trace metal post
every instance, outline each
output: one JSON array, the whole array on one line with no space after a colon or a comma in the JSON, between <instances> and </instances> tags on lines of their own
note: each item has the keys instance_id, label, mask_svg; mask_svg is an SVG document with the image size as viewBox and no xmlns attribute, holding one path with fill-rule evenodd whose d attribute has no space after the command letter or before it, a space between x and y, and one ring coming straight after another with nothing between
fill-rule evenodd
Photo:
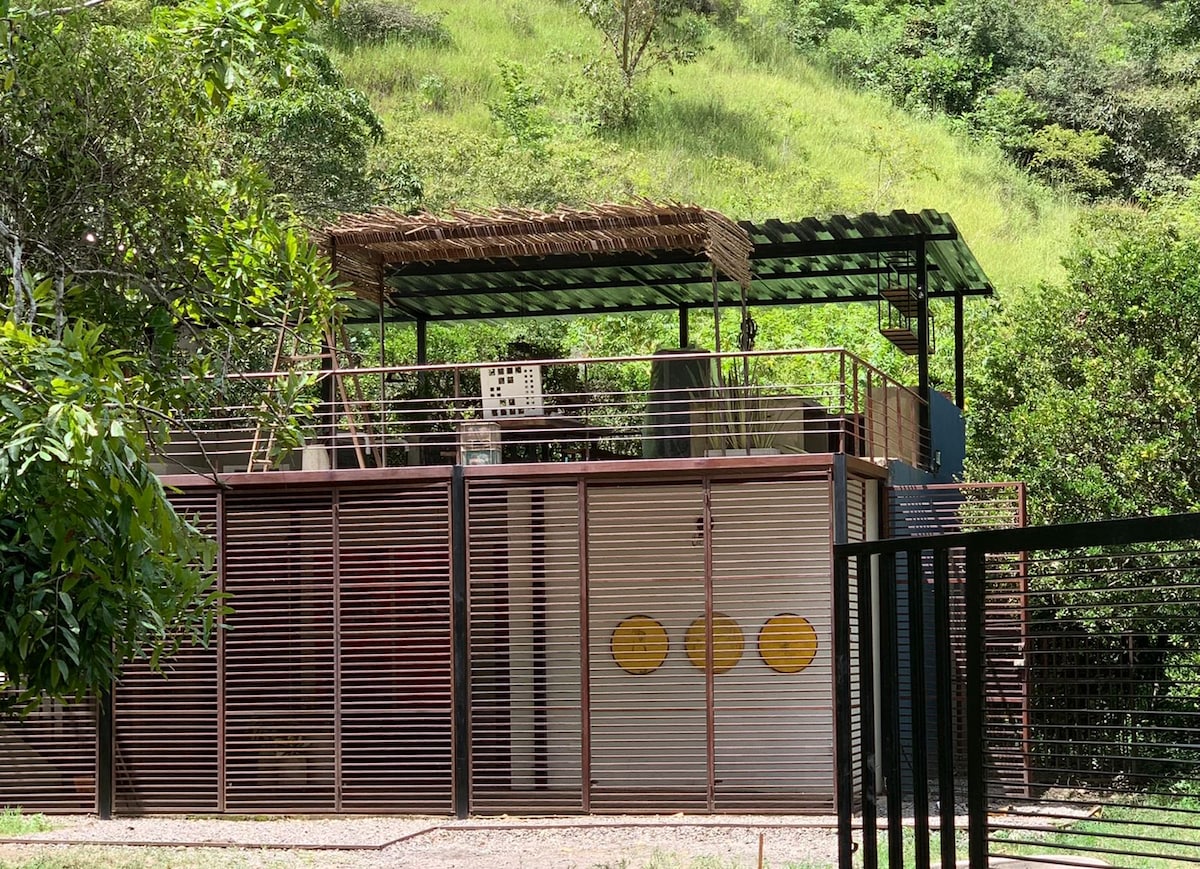
<instances>
[{"instance_id":1,"label":"metal post","mask_svg":"<svg viewBox=\"0 0 1200 869\"><path fill-rule=\"evenodd\" d=\"M918 464L923 467L929 467L932 453L929 404L930 377L929 370L929 316L928 277L926 241L923 236L916 248L916 258L918 325L918 390L919 394L918 415Z\"/></svg>"},{"instance_id":2,"label":"metal post","mask_svg":"<svg viewBox=\"0 0 1200 869\"><path fill-rule=\"evenodd\" d=\"M880 623L881 627L880 674L882 717L882 756L885 762L884 779L887 797L889 866L903 866L902 801L903 797L900 730L900 705L898 667L898 634L896 620L897 603L896 580L896 553L881 554L880 571Z\"/></svg>"},{"instance_id":3,"label":"metal post","mask_svg":"<svg viewBox=\"0 0 1200 869\"><path fill-rule=\"evenodd\" d=\"M876 869L878 862L877 825L877 767L875 733L874 656L875 652L873 631L874 615L872 604L873 582L870 556L860 555L857 560L857 601L859 672L861 775L862 803L862 853L863 869Z\"/></svg>"},{"instance_id":4,"label":"metal post","mask_svg":"<svg viewBox=\"0 0 1200 869\"><path fill-rule=\"evenodd\" d=\"M580 479L577 484L577 507L579 566L580 660L581 690L580 716L581 740L581 807L583 812L590 812L591 764L590 662L590 605L588 499L587 481Z\"/></svg>"},{"instance_id":5,"label":"metal post","mask_svg":"<svg viewBox=\"0 0 1200 869\"><path fill-rule=\"evenodd\" d=\"M851 820L853 812L853 791L854 785L852 747L853 743L852 723L850 642L849 564L846 556L837 556L834 565L832 596L834 676L836 800L838 819L839 869L850 869L852 862ZM848 519L846 457L843 453L833 456L832 474L830 479L834 545L845 544L848 537Z\"/></svg>"},{"instance_id":6,"label":"metal post","mask_svg":"<svg viewBox=\"0 0 1200 869\"><path fill-rule=\"evenodd\" d=\"M714 630L713 618L714 606L713 563L713 522L711 506L711 480L705 477L703 487L704 573L705 660L706 761L707 778L706 791L708 812L714 812L716 807L715 713Z\"/></svg>"},{"instance_id":7,"label":"metal post","mask_svg":"<svg viewBox=\"0 0 1200 869\"><path fill-rule=\"evenodd\" d=\"M108 820L112 818L114 798L113 762L114 758L113 690L110 686L97 695L97 751L96 805L98 815L101 820Z\"/></svg>"},{"instance_id":8,"label":"metal post","mask_svg":"<svg viewBox=\"0 0 1200 869\"><path fill-rule=\"evenodd\" d=\"M954 359L955 381L955 399L957 407L961 410L965 408L965 361L964 332L964 299L961 292L956 292L954 298Z\"/></svg>"},{"instance_id":9,"label":"metal post","mask_svg":"<svg viewBox=\"0 0 1200 869\"><path fill-rule=\"evenodd\" d=\"M849 626L849 580L848 557L839 555L835 556L832 593L833 611L833 630L835 725L835 751L838 858L838 869L853 869L852 819L853 811L853 783L851 701L851 680Z\"/></svg>"},{"instance_id":10,"label":"metal post","mask_svg":"<svg viewBox=\"0 0 1200 869\"><path fill-rule=\"evenodd\" d=\"M927 697L925 671L924 590L925 585L922 553L921 549L908 549L907 554L908 570L909 670L911 705L910 715L912 754L912 775L914 818L914 854L916 867L928 867L930 857L927 740L926 714L927 710Z\"/></svg>"},{"instance_id":11,"label":"metal post","mask_svg":"<svg viewBox=\"0 0 1200 869\"><path fill-rule=\"evenodd\" d=\"M956 862L954 819L955 815L954 764L954 685L952 652L950 631L949 550L945 547L934 550L934 612L935 634L936 711L938 750L938 796L939 802L941 866L945 869L954 869Z\"/></svg>"},{"instance_id":12,"label":"metal post","mask_svg":"<svg viewBox=\"0 0 1200 869\"><path fill-rule=\"evenodd\" d=\"M451 576L453 664L453 760L452 783L454 811L457 818L467 818L470 807L469 708L468 633L467 592L468 581L466 515L466 490L463 466L455 465L452 470L450 498L451 514Z\"/></svg>"},{"instance_id":13,"label":"metal post","mask_svg":"<svg viewBox=\"0 0 1200 869\"><path fill-rule=\"evenodd\" d=\"M428 365L427 344L427 320L418 318L415 325L416 333L416 362L418 366ZM423 370L418 372L418 397L422 399L426 398L428 393L428 374Z\"/></svg>"},{"instance_id":14,"label":"metal post","mask_svg":"<svg viewBox=\"0 0 1200 869\"><path fill-rule=\"evenodd\" d=\"M969 545L966 550L965 603L965 666L966 696L965 700L968 807L968 861L970 866L988 866L988 835L986 769L985 761L984 636L985 566L984 551Z\"/></svg>"}]
</instances>

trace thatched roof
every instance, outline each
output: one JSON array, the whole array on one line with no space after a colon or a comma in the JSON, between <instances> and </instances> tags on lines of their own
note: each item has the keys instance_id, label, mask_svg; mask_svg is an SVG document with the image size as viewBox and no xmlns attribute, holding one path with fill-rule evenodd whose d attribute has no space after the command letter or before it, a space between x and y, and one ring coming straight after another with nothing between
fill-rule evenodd
<instances>
[{"instance_id":1,"label":"thatched roof","mask_svg":"<svg viewBox=\"0 0 1200 869\"><path fill-rule=\"evenodd\" d=\"M747 230L721 213L696 206L643 202L636 204L604 204L585 209L561 208L550 213L525 209L496 209L484 212L456 212L447 217L427 213L407 215L381 208L367 214L345 214L321 233L319 240L343 280L348 281L358 297L371 302L381 301L386 275L400 265L415 263L510 260L574 255L578 256L683 251L705 256L723 277L748 288L751 280L750 257L752 246Z\"/></svg>"}]
</instances>

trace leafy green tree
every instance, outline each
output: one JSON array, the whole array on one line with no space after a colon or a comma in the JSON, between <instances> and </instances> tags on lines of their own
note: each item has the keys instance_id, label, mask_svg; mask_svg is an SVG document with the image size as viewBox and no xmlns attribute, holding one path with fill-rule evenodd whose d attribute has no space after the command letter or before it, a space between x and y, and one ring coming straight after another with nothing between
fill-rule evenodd
<instances>
[{"instance_id":1,"label":"leafy green tree","mask_svg":"<svg viewBox=\"0 0 1200 869\"><path fill-rule=\"evenodd\" d=\"M602 36L616 77L614 82L603 70L591 69L592 78L597 90L599 125L616 127L627 126L634 122L645 102L638 85L656 68L670 69L676 65L692 62L704 48L705 23L698 13L702 6L695 0L578 0L580 9Z\"/></svg>"},{"instance_id":2,"label":"leafy green tree","mask_svg":"<svg viewBox=\"0 0 1200 869\"><path fill-rule=\"evenodd\" d=\"M972 384L971 447L975 471L980 477L1026 479L1035 522L1059 522L1200 509L1200 370L1195 363L1200 342L1200 195L1193 194L1145 213L1116 208L1101 212L1078 252L1069 259L1066 284L1045 285L1008 299L994 320L995 331Z\"/></svg>"},{"instance_id":3,"label":"leafy green tree","mask_svg":"<svg viewBox=\"0 0 1200 869\"><path fill-rule=\"evenodd\" d=\"M172 507L145 460L177 410L210 399L221 374L264 343L264 327L279 323L285 311L302 338L316 335L336 309L327 269L296 220L282 210L262 174L250 161L221 162L214 141L224 113L268 86L282 89L312 50L304 35L304 18L321 10L305 0L204 0L155 10L149 25L126 26L117 10L15 8L0 0L0 439L0 687L7 702L25 705L41 696L65 697L109 686L125 660L143 653L155 662L177 642L204 641L217 614L205 565L207 543Z\"/></svg>"}]
</instances>

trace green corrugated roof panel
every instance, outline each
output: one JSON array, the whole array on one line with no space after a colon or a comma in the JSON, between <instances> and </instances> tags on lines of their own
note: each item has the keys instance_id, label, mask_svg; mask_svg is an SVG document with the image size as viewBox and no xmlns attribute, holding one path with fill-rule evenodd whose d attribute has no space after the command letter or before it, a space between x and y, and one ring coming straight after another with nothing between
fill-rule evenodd
<instances>
[{"instance_id":1,"label":"green corrugated roof panel","mask_svg":"<svg viewBox=\"0 0 1200 869\"><path fill-rule=\"evenodd\" d=\"M666 250L653 253L598 254L588 257L525 257L518 260L414 263L390 268L388 316L448 320L675 309L681 305L704 308L713 302L708 261L692 252ZM912 269L912 250L925 239L930 296L987 295L993 291L989 281L949 215L928 209L917 214L901 211L785 221L741 222L754 244L749 302L757 306L829 302L871 301L877 298L881 276L898 267ZM719 289L723 303L738 304L741 290L733 282L722 282ZM375 316L373 306L358 301L351 305L361 316Z\"/></svg>"}]
</instances>

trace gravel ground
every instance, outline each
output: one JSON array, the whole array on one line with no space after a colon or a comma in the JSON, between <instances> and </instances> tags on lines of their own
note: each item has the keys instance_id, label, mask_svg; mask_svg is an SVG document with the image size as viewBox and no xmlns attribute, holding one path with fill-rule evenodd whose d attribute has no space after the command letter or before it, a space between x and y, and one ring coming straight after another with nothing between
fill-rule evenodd
<instances>
[{"instance_id":1,"label":"gravel ground","mask_svg":"<svg viewBox=\"0 0 1200 869\"><path fill-rule=\"evenodd\" d=\"M117 867L135 869L200 866L215 869L321 866L348 869L371 867L410 867L414 869L568 869L738 869L758 866L759 834L763 835L765 865L772 867L826 867L836 860L836 844L832 818L761 816L684 817L675 815L520 819L508 818L455 821L430 817L244 820L196 818L125 818L104 822L91 817L52 818L55 829L22 837L26 845L0 839L0 867ZM155 847L118 847L118 843L157 843ZM200 844L218 844L237 847L203 848ZM196 847L171 847L183 843L195 843ZM335 845L340 850L316 850Z\"/></svg>"}]
</instances>

